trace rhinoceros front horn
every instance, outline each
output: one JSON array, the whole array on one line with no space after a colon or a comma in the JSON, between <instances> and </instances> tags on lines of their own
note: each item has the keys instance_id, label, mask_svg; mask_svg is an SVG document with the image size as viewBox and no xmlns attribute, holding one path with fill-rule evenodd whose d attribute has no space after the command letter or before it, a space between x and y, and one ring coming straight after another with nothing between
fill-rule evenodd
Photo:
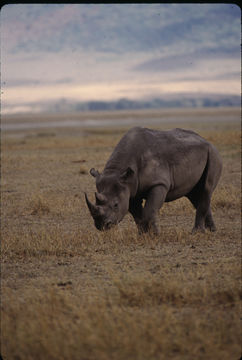
<instances>
[{"instance_id":1,"label":"rhinoceros front horn","mask_svg":"<svg viewBox=\"0 0 242 360\"><path fill-rule=\"evenodd\" d=\"M87 205L92 216L98 215L97 214L98 210L97 206L91 203L88 198L86 193L85 192L85 197Z\"/></svg>"}]
</instances>

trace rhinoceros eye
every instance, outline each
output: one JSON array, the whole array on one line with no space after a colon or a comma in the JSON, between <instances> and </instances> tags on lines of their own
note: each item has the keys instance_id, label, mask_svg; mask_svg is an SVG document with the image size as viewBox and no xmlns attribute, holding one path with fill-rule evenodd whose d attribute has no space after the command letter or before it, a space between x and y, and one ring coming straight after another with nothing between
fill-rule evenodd
<instances>
[{"instance_id":1,"label":"rhinoceros eye","mask_svg":"<svg viewBox=\"0 0 242 360\"><path fill-rule=\"evenodd\" d=\"M117 210L118 208L118 203L114 203L114 209Z\"/></svg>"}]
</instances>

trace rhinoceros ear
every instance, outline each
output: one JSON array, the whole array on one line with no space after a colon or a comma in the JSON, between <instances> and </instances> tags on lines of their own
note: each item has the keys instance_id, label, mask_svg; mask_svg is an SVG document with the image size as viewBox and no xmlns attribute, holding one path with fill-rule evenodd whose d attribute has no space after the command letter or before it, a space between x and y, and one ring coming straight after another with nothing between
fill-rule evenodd
<instances>
[{"instance_id":1,"label":"rhinoceros ear","mask_svg":"<svg viewBox=\"0 0 242 360\"><path fill-rule=\"evenodd\" d=\"M100 173L96 170L93 168L90 169L90 173L94 178L95 176L95 178L100 176Z\"/></svg>"},{"instance_id":2,"label":"rhinoceros ear","mask_svg":"<svg viewBox=\"0 0 242 360\"><path fill-rule=\"evenodd\" d=\"M134 172L129 166L121 175L120 180L124 182L125 182L131 179L134 174Z\"/></svg>"}]
</instances>

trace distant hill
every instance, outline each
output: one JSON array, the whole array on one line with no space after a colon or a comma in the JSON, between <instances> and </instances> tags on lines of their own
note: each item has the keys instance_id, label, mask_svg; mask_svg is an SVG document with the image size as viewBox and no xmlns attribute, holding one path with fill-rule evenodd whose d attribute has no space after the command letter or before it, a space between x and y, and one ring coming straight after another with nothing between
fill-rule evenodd
<instances>
[{"instance_id":1,"label":"distant hill","mask_svg":"<svg viewBox=\"0 0 242 360\"><path fill-rule=\"evenodd\" d=\"M221 107L241 107L241 97L234 95L210 95L204 96L200 94L173 94L158 98L150 99L135 100L123 98L113 101L106 101L96 100L83 102L65 99L63 98L56 101L43 102L22 104L21 108L12 106L6 109L2 109L4 113L40 113L44 112L53 113L66 113L71 112L94 111L101 111L130 110L149 109L172 108Z\"/></svg>"},{"instance_id":2,"label":"distant hill","mask_svg":"<svg viewBox=\"0 0 242 360\"><path fill-rule=\"evenodd\" d=\"M124 98L114 101L96 101L78 102L74 102L63 99L57 102L49 104L47 110L52 112L75 111L96 111L121 110L144 109L174 108L217 107L239 107L241 104L241 97L233 95L221 96L223 95L197 96L182 95L178 96L173 95L162 98L149 99L145 100L133 100Z\"/></svg>"}]
</instances>

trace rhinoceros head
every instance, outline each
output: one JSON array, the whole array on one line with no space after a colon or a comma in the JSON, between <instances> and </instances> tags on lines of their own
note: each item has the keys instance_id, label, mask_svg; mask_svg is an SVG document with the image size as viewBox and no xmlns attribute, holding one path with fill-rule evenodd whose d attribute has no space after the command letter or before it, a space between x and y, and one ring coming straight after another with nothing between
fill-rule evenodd
<instances>
[{"instance_id":1,"label":"rhinoceros head","mask_svg":"<svg viewBox=\"0 0 242 360\"><path fill-rule=\"evenodd\" d=\"M130 188L129 183L134 173L131 168L126 169L123 173L119 174L101 174L93 168L90 170L90 174L96 178L96 182L97 192L95 192L95 204L92 203L88 198L87 194L85 192L85 197L87 205L92 216L94 220L95 225L98 230L107 230L114 225L119 223L123 218L128 211L129 206L130 192Z\"/></svg>"}]
</instances>

